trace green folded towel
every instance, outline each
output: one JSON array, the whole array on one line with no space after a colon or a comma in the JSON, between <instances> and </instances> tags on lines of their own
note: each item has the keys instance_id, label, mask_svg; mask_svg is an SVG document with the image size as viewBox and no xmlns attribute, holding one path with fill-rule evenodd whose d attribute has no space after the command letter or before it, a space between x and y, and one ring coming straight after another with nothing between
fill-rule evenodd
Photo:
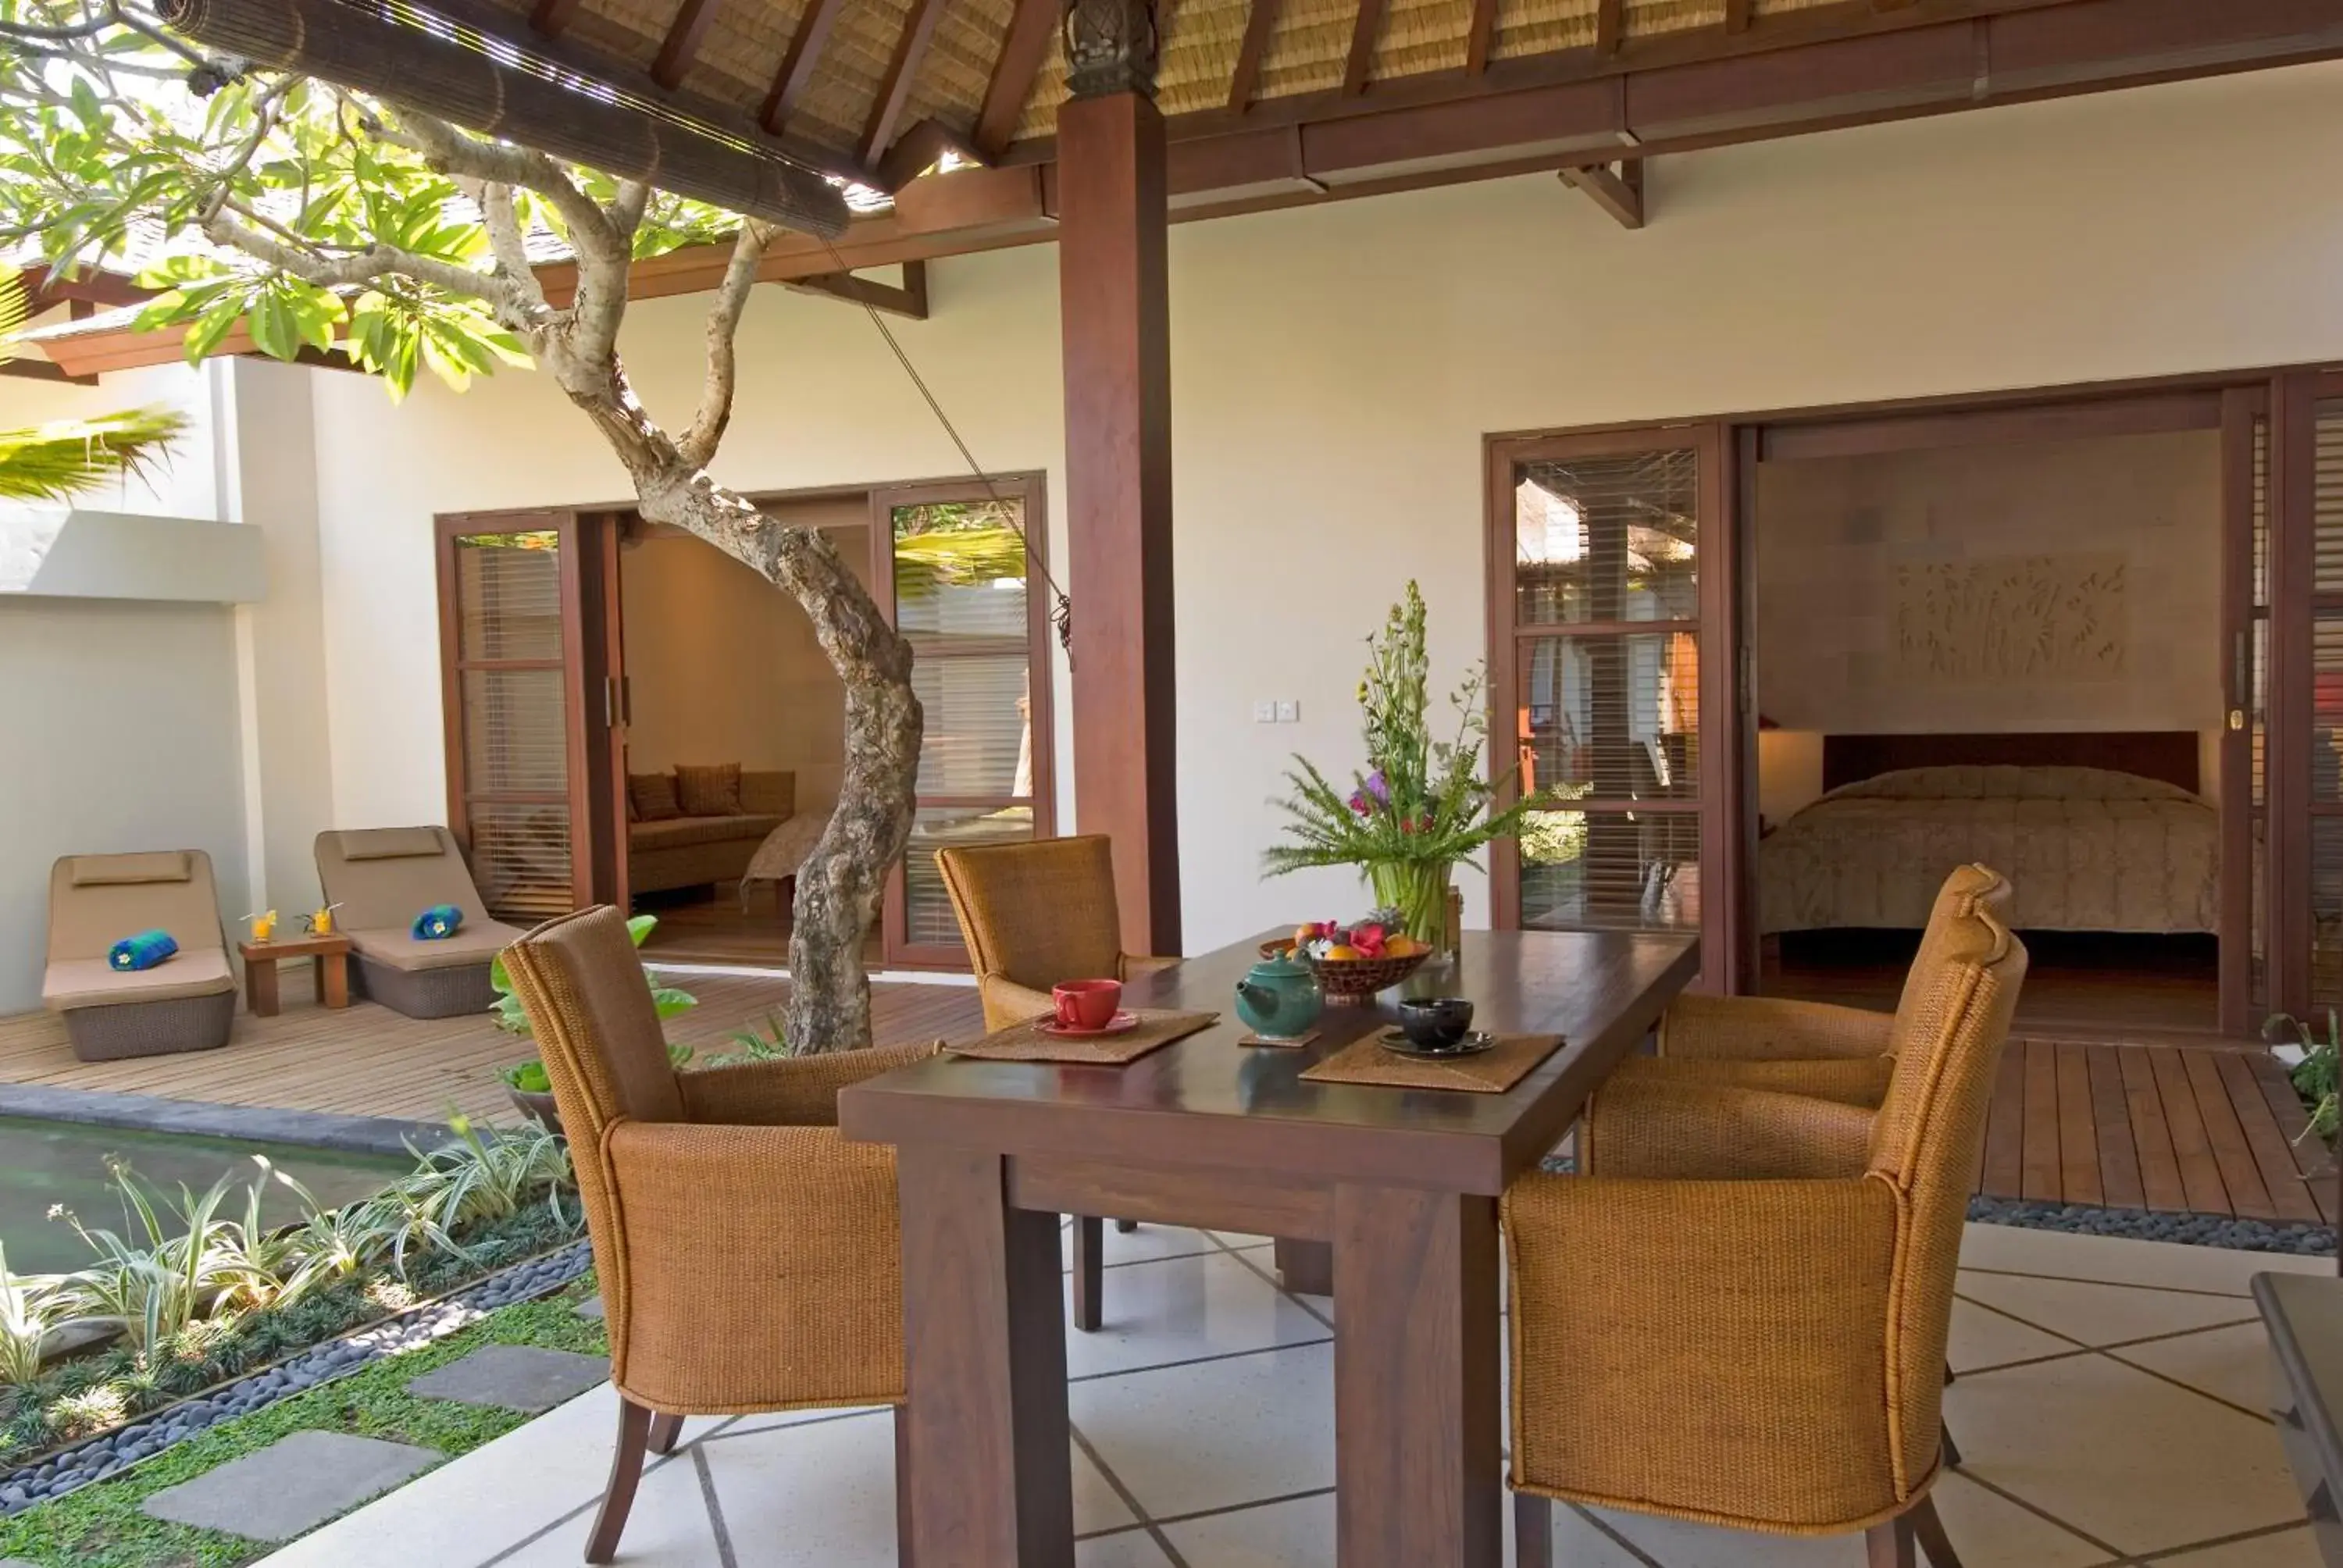
<instances>
[{"instance_id":1,"label":"green folded towel","mask_svg":"<svg viewBox=\"0 0 2343 1568\"><path fill-rule=\"evenodd\" d=\"M109 950L108 963L113 970L126 971L141 971L152 969L175 955L179 950L176 940L166 931L157 929L136 933L115 942Z\"/></svg>"},{"instance_id":2,"label":"green folded towel","mask_svg":"<svg viewBox=\"0 0 2343 1568\"><path fill-rule=\"evenodd\" d=\"M416 940L436 940L453 937L464 920L463 912L456 906L442 903L429 907L416 917L410 927L410 936Z\"/></svg>"}]
</instances>

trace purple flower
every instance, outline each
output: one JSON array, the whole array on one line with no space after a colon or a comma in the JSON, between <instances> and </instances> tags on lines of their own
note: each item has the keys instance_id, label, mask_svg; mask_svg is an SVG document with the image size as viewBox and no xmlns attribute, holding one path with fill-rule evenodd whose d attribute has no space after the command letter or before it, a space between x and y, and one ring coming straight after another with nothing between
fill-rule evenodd
<instances>
[{"instance_id":1,"label":"purple flower","mask_svg":"<svg viewBox=\"0 0 2343 1568\"><path fill-rule=\"evenodd\" d=\"M1380 769L1371 773L1364 781L1363 788L1350 796L1349 804L1355 812L1364 816L1370 811L1369 798L1381 804L1388 805L1390 800L1389 787Z\"/></svg>"}]
</instances>

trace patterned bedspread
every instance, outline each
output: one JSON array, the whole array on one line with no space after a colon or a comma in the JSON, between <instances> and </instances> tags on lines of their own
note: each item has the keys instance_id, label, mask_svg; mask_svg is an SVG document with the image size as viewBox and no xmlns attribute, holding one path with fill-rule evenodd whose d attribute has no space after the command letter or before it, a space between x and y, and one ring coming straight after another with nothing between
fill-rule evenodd
<instances>
[{"instance_id":1,"label":"patterned bedspread","mask_svg":"<svg viewBox=\"0 0 2343 1568\"><path fill-rule=\"evenodd\" d=\"M1944 877L1957 864L1976 860L2004 873L2014 885L2009 923L2019 930L2169 933L2213 931L2217 922L2218 813L2200 798L2171 785L2127 774L2082 768L1957 767L1913 769L1882 775L1832 791L1795 815L1759 845L1761 930L1766 933L1845 927L1919 929Z\"/></svg>"}]
</instances>

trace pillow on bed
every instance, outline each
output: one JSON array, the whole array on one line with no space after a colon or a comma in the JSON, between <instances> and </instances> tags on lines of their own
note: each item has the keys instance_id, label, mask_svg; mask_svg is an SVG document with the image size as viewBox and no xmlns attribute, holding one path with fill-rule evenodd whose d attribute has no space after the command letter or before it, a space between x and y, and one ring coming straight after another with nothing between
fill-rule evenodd
<instances>
[{"instance_id":1,"label":"pillow on bed","mask_svg":"<svg viewBox=\"0 0 2343 1568\"><path fill-rule=\"evenodd\" d=\"M2082 767L1950 766L1896 770L1851 783L1827 793L1823 799L1874 798L1911 800L1999 799L2195 801L2198 797L2173 784L2120 771Z\"/></svg>"}]
</instances>

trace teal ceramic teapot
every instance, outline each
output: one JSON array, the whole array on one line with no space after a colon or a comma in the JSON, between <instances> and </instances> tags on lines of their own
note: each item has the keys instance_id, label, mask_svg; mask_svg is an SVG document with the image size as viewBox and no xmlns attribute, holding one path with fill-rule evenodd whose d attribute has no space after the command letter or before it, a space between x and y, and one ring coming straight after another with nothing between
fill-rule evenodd
<instances>
[{"instance_id":1,"label":"teal ceramic teapot","mask_svg":"<svg viewBox=\"0 0 2343 1568\"><path fill-rule=\"evenodd\" d=\"M1305 1033L1321 1015L1324 1000L1319 982L1307 965L1294 958L1290 950L1254 965L1235 988L1235 1010L1244 1024L1262 1038L1292 1039Z\"/></svg>"}]
</instances>

